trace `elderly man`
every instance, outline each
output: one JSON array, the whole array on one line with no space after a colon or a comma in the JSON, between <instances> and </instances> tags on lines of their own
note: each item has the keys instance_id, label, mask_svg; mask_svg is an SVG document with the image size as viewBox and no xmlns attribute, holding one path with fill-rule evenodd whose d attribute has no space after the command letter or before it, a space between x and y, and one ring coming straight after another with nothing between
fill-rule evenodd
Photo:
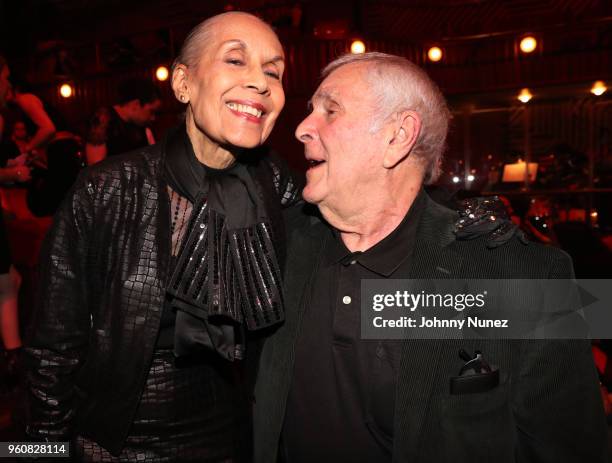
<instances>
[{"instance_id":1,"label":"elderly man","mask_svg":"<svg viewBox=\"0 0 612 463\"><path fill-rule=\"evenodd\" d=\"M428 462L605 461L605 425L595 372L587 341L436 340L368 341L360 338L360 285L362 279L509 278L571 278L573 266L565 253L531 243L527 246L515 238L499 248L489 249L482 238L459 242L453 234L454 212L433 202L422 188L437 178L450 115L441 92L422 70L402 57L371 53L341 57L324 69L323 80L312 99L312 111L296 130L310 165L303 198L317 206L324 220L295 213L289 245L286 284L287 320L267 342L263 351L255 400L255 462L270 463L281 459L290 463L315 462ZM485 352L489 363L499 366L500 383L480 393L450 394L449 381L465 363L458 355L459 347Z\"/></svg>"}]
</instances>

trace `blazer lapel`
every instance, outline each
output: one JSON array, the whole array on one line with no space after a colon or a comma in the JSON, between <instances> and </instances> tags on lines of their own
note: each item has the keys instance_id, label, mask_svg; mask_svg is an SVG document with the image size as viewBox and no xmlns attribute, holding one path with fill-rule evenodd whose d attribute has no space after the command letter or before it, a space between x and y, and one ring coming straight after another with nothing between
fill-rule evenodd
<instances>
[{"instance_id":1,"label":"blazer lapel","mask_svg":"<svg viewBox=\"0 0 612 463\"><path fill-rule=\"evenodd\" d=\"M434 382L438 380L437 373L444 342L433 340L411 340L404 342L396 386L393 462L417 461L419 452L418 447L423 426L429 408ZM411 268L408 277L412 279L446 279L459 277L461 271L461 257L448 247L454 241L453 224L456 219L456 213L439 205L427 197L427 201L417 233Z\"/></svg>"},{"instance_id":2,"label":"blazer lapel","mask_svg":"<svg viewBox=\"0 0 612 463\"><path fill-rule=\"evenodd\" d=\"M302 317L308 305L306 301L310 293L311 283L324 251L325 238L329 231L322 223L313 224L293 226L289 225L289 241L285 277L285 296L286 316L284 324L266 340L263 348L255 393L256 408L255 445L256 461L275 461L276 456L266 453L278 449L278 439L281 434L287 399L293 374L295 342L299 333Z\"/></svg>"}]
</instances>

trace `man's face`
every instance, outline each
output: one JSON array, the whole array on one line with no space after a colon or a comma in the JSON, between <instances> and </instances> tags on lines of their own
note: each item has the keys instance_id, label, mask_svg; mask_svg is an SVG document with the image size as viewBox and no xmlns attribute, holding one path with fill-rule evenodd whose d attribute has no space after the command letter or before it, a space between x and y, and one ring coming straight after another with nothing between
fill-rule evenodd
<instances>
[{"instance_id":1,"label":"man's face","mask_svg":"<svg viewBox=\"0 0 612 463\"><path fill-rule=\"evenodd\" d=\"M275 34L265 25L252 17L233 16L216 25L214 37L205 47L197 68L188 68L188 94L191 113L196 127L209 139L221 145L227 144L245 148L251 148L259 145L267 139L285 102L282 80L284 68L283 49Z\"/></svg>"},{"instance_id":2,"label":"man's face","mask_svg":"<svg viewBox=\"0 0 612 463\"><path fill-rule=\"evenodd\" d=\"M161 107L161 101L158 99L154 100L154 101L142 104L138 100L134 100L131 104L133 105L132 110L130 116L130 121L134 124L143 127L148 126L153 123L156 117L157 113Z\"/></svg>"},{"instance_id":3,"label":"man's face","mask_svg":"<svg viewBox=\"0 0 612 463\"><path fill-rule=\"evenodd\" d=\"M296 136L305 146L305 155L309 165L307 172L307 184L303 191L303 196L306 201L317 204L323 213L326 208L350 212L359 207L373 192L369 191L381 174L385 144L382 130L373 131L372 128L379 111L372 86L367 80L367 63L351 63L343 66L332 72L321 84L311 100L312 112L296 129Z\"/></svg>"}]
</instances>

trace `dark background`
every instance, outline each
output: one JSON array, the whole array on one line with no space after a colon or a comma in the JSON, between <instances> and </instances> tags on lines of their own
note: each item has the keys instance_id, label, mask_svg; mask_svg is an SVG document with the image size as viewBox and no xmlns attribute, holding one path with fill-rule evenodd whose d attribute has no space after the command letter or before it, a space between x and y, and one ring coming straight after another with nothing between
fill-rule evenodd
<instances>
[{"instance_id":1,"label":"dark background","mask_svg":"<svg viewBox=\"0 0 612 463\"><path fill-rule=\"evenodd\" d=\"M462 186L478 189L485 187L491 166L529 156L535 161L549 154L553 146L562 142L590 158L596 173L579 181L577 187L598 187L612 157L610 91L598 98L588 93L595 80L612 80L612 2L601 0L538 0L502 1L481 0L393 1L357 0L323 1L265 1L94 0L0 1L0 51L6 55L14 71L27 76L37 93L59 108L78 131L96 106L112 102L117 81L129 75L153 76L157 65L170 65L189 29L206 17L230 9L247 10L274 24L285 46L289 64L285 81L287 104L270 142L296 165L301 165L301 147L293 138L293 130L305 113L306 101L315 87L320 69L333 58L348 50L352 38L361 37L369 50L400 54L425 67L450 100L455 116L450 136L445 181L475 169L476 181ZM181 109L170 94L168 81L159 84L164 93L164 111L155 128L158 136L175 121ZM538 49L528 56L518 52L518 42L528 32L538 39ZM525 106L515 99L522 87L529 87L534 96L529 105L529 125L525 125ZM430 45L443 47L444 57L440 63L430 63L425 56ZM64 101L57 91L62 82L71 82L76 90L75 97Z\"/></svg>"}]
</instances>

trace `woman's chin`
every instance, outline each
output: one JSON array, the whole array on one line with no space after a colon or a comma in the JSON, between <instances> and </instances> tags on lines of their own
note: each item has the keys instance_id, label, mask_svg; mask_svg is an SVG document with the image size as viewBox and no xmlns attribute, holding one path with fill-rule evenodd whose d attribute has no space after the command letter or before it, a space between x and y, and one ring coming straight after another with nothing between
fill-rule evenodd
<instances>
[{"instance_id":1,"label":"woman's chin","mask_svg":"<svg viewBox=\"0 0 612 463\"><path fill-rule=\"evenodd\" d=\"M250 149L255 148L263 144L266 141L260 137L247 137L241 136L243 137L232 137L227 140L229 144L236 148L241 149Z\"/></svg>"}]
</instances>

